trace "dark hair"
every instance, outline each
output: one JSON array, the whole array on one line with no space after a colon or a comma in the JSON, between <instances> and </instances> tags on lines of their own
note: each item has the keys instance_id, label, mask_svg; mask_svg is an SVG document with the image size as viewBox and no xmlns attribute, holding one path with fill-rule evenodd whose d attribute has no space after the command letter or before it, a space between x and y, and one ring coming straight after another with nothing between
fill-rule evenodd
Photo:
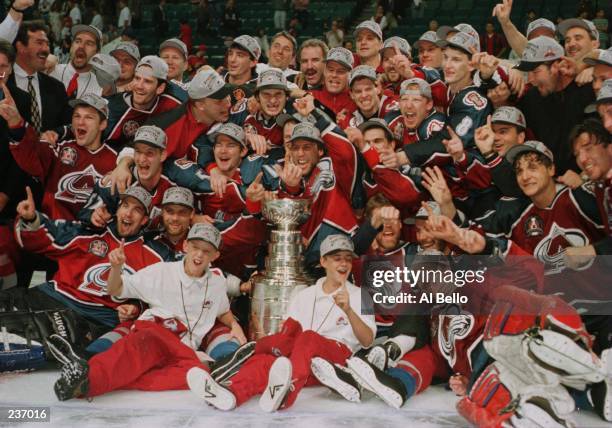
<instances>
[{"instance_id":1,"label":"dark hair","mask_svg":"<svg viewBox=\"0 0 612 428\"><path fill-rule=\"evenodd\" d=\"M368 199L366 205L365 214L366 218L371 218L372 214L375 209L387 206L393 206L393 205L386 196L382 193L377 193Z\"/></svg>"},{"instance_id":2,"label":"dark hair","mask_svg":"<svg viewBox=\"0 0 612 428\"><path fill-rule=\"evenodd\" d=\"M586 133L590 136L595 138L595 144L603 144L606 148L610 143L610 134L599 119L593 118L588 118L582 123L575 126L571 131L569 137L569 141L572 148L575 142L581 134Z\"/></svg>"},{"instance_id":3,"label":"dark hair","mask_svg":"<svg viewBox=\"0 0 612 428\"><path fill-rule=\"evenodd\" d=\"M25 46L27 46L29 42L29 32L33 32L44 31L46 35L48 32L48 27L44 24L37 22L32 21L28 22L24 22L19 29L16 37L12 45L16 48L17 42L21 42Z\"/></svg>"},{"instance_id":4,"label":"dark hair","mask_svg":"<svg viewBox=\"0 0 612 428\"><path fill-rule=\"evenodd\" d=\"M14 47L7 41L3 39L0 39L0 54L4 54L8 59L9 63L12 64L15 62L15 58L16 56Z\"/></svg>"},{"instance_id":5,"label":"dark hair","mask_svg":"<svg viewBox=\"0 0 612 428\"><path fill-rule=\"evenodd\" d=\"M524 157L530 156L531 157L535 157L536 162L543 164L546 168L550 167L554 165L550 158L542 153L534 151L529 151L518 154L513 163L513 168L516 172L516 168L518 161Z\"/></svg>"},{"instance_id":6,"label":"dark hair","mask_svg":"<svg viewBox=\"0 0 612 428\"><path fill-rule=\"evenodd\" d=\"M273 44L276 39L280 37L284 37L290 41L292 45L293 49L293 53L295 56L298 47L296 39L289 32L285 31L281 31L273 35L271 39L270 44Z\"/></svg>"}]
</instances>

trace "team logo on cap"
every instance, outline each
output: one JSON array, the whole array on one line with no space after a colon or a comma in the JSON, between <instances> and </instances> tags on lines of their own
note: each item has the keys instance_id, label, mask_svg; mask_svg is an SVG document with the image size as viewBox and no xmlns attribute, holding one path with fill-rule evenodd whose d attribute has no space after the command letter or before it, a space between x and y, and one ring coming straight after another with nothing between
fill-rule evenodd
<instances>
[{"instance_id":1,"label":"team logo on cap","mask_svg":"<svg viewBox=\"0 0 612 428\"><path fill-rule=\"evenodd\" d=\"M88 252L94 255L102 258L105 257L108 252L108 245L105 241L99 240L95 240L90 243L89 247Z\"/></svg>"},{"instance_id":2,"label":"team logo on cap","mask_svg":"<svg viewBox=\"0 0 612 428\"><path fill-rule=\"evenodd\" d=\"M543 57L546 58L552 58L556 56L556 55L555 51L551 48L548 48L544 54Z\"/></svg>"},{"instance_id":3,"label":"team logo on cap","mask_svg":"<svg viewBox=\"0 0 612 428\"><path fill-rule=\"evenodd\" d=\"M71 147L65 147L61 149L59 157L60 158L60 162L64 164L69 166L73 166L75 165L77 161L78 155L75 149Z\"/></svg>"},{"instance_id":4,"label":"team logo on cap","mask_svg":"<svg viewBox=\"0 0 612 428\"><path fill-rule=\"evenodd\" d=\"M140 126L140 124L136 121L132 120L128 120L123 124L122 129L123 134L128 138L133 138Z\"/></svg>"},{"instance_id":5,"label":"team logo on cap","mask_svg":"<svg viewBox=\"0 0 612 428\"><path fill-rule=\"evenodd\" d=\"M532 215L525 220L524 227L524 231L527 237L535 237L543 235L543 221L540 217L536 215Z\"/></svg>"}]
</instances>

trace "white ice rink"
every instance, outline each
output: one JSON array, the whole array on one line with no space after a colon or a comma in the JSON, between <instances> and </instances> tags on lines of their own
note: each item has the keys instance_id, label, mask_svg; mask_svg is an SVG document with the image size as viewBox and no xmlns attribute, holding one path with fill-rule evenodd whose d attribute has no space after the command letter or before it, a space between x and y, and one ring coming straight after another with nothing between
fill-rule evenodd
<instances>
[{"instance_id":1,"label":"white ice rink","mask_svg":"<svg viewBox=\"0 0 612 428\"><path fill-rule=\"evenodd\" d=\"M0 406L51 406L51 422L26 426L98 427L109 428L115 427L178 428L182 427L233 428L261 427L322 428L330 426L355 427L400 427L404 428L431 427L462 427L468 425L453 409L458 397L440 386L431 387L422 394L414 397L400 410L392 409L370 395L363 397L360 404L346 402L323 387L305 388L291 409L270 415L260 412L256 398L230 413L221 412L207 406L189 391L152 392L120 391L94 398L90 403L84 400L57 401L52 388L59 373L56 369L29 373L0 375ZM610 426L599 419L595 414L585 413L575 415L578 427L597 427ZM17 426L17 424L0 422L0 426Z\"/></svg>"}]
</instances>

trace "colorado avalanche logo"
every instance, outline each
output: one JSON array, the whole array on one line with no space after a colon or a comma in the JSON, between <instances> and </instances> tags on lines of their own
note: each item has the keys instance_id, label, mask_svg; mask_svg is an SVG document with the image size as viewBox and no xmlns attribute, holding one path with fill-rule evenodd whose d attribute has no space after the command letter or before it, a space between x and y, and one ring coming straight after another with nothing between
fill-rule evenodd
<instances>
[{"instance_id":1,"label":"colorado avalanche logo","mask_svg":"<svg viewBox=\"0 0 612 428\"><path fill-rule=\"evenodd\" d=\"M84 273L84 281L77 287L80 291L102 297L108 295L107 289L108 285L107 281L111 266L110 263L101 263L91 267ZM126 265L124 265L122 273L133 274L137 271Z\"/></svg>"},{"instance_id":2,"label":"colorado avalanche logo","mask_svg":"<svg viewBox=\"0 0 612 428\"><path fill-rule=\"evenodd\" d=\"M90 243L88 251L92 254L102 258L105 257L108 251L108 245L105 241L99 240L95 240Z\"/></svg>"},{"instance_id":3,"label":"colorado avalanche logo","mask_svg":"<svg viewBox=\"0 0 612 428\"><path fill-rule=\"evenodd\" d=\"M442 354L451 367L455 364L457 359L457 354L455 345L457 341L464 339L470 334L475 324L474 316L465 312L458 315L440 315L438 322L438 345Z\"/></svg>"},{"instance_id":4,"label":"colorado avalanche logo","mask_svg":"<svg viewBox=\"0 0 612 428\"><path fill-rule=\"evenodd\" d=\"M122 132L124 136L131 139L135 134L138 129L139 129L140 125L137 121L132 120L128 120L123 124L122 128Z\"/></svg>"},{"instance_id":5,"label":"colorado avalanche logo","mask_svg":"<svg viewBox=\"0 0 612 428\"><path fill-rule=\"evenodd\" d=\"M444 127L444 122L438 120L432 119L427 125L427 136L429 137L433 135L435 133L442 130Z\"/></svg>"},{"instance_id":6,"label":"colorado avalanche logo","mask_svg":"<svg viewBox=\"0 0 612 428\"><path fill-rule=\"evenodd\" d=\"M58 183L58 189L55 195L56 199L72 203L84 203L89 199L95 183L101 176L91 164L84 171L77 171L64 175Z\"/></svg>"},{"instance_id":7,"label":"colorado avalanche logo","mask_svg":"<svg viewBox=\"0 0 612 428\"><path fill-rule=\"evenodd\" d=\"M73 166L76 164L77 160L78 157L77 152L73 147L65 147L60 150L59 156L60 162L64 164L69 166Z\"/></svg>"},{"instance_id":8,"label":"colorado avalanche logo","mask_svg":"<svg viewBox=\"0 0 612 428\"><path fill-rule=\"evenodd\" d=\"M343 316L342 316L338 318L336 322L336 326L340 327L341 326L345 326L349 325L348 320Z\"/></svg>"},{"instance_id":9,"label":"colorado avalanche logo","mask_svg":"<svg viewBox=\"0 0 612 428\"><path fill-rule=\"evenodd\" d=\"M545 264L545 274L549 275L559 273L565 269L564 256L565 248L572 246L579 247L589 245L589 241L585 234L579 229L566 229L561 227L554 222L549 232L538 244L534 250L534 256ZM592 258L590 262L580 267L578 270L584 270L590 267L594 261Z\"/></svg>"}]
</instances>

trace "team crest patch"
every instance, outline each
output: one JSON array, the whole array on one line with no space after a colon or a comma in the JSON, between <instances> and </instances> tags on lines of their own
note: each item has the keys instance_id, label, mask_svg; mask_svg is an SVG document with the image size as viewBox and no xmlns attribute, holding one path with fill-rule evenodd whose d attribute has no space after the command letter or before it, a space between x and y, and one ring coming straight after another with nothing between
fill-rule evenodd
<instances>
[{"instance_id":1,"label":"team crest patch","mask_svg":"<svg viewBox=\"0 0 612 428\"><path fill-rule=\"evenodd\" d=\"M233 98L237 101L239 101L245 98L246 96L245 91L240 87L239 87L235 89L234 90L232 93Z\"/></svg>"},{"instance_id":2,"label":"team crest patch","mask_svg":"<svg viewBox=\"0 0 612 428\"><path fill-rule=\"evenodd\" d=\"M202 309L210 309L212 305L212 301L210 300L205 300L202 305Z\"/></svg>"},{"instance_id":3,"label":"team crest patch","mask_svg":"<svg viewBox=\"0 0 612 428\"><path fill-rule=\"evenodd\" d=\"M59 157L61 163L66 164L64 165L74 166L76 163L78 155L75 149L71 147L65 147L61 149Z\"/></svg>"},{"instance_id":4,"label":"team crest patch","mask_svg":"<svg viewBox=\"0 0 612 428\"><path fill-rule=\"evenodd\" d=\"M253 125L250 123L245 123L243 126L245 134L249 134L256 135L258 134L257 128Z\"/></svg>"},{"instance_id":5,"label":"team crest patch","mask_svg":"<svg viewBox=\"0 0 612 428\"><path fill-rule=\"evenodd\" d=\"M349 325L348 320L343 316L342 316L338 318L336 322L336 326L345 326Z\"/></svg>"},{"instance_id":6,"label":"team crest patch","mask_svg":"<svg viewBox=\"0 0 612 428\"><path fill-rule=\"evenodd\" d=\"M535 237L540 236L544 233L543 226L543 222L540 217L536 215L532 215L525 220L524 227L524 231L527 237Z\"/></svg>"},{"instance_id":7,"label":"team crest patch","mask_svg":"<svg viewBox=\"0 0 612 428\"><path fill-rule=\"evenodd\" d=\"M133 120L128 120L123 124L122 128L122 132L126 137L131 138L135 135L136 131L139 129L140 125L139 123Z\"/></svg>"},{"instance_id":8,"label":"team crest patch","mask_svg":"<svg viewBox=\"0 0 612 428\"><path fill-rule=\"evenodd\" d=\"M179 331L178 330L178 324L176 320L177 319L171 318L169 319L165 319L163 322L163 326L167 329L173 332Z\"/></svg>"},{"instance_id":9,"label":"team crest patch","mask_svg":"<svg viewBox=\"0 0 612 428\"><path fill-rule=\"evenodd\" d=\"M174 161L175 165L182 169L187 169L193 165L195 163L185 158L181 158Z\"/></svg>"},{"instance_id":10,"label":"team crest patch","mask_svg":"<svg viewBox=\"0 0 612 428\"><path fill-rule=\"evenodd\" d=\"M394 129L393 131L395 139L399 141L403 141L404 126L402 123L398 123Z\"/></svg>"},{"instance_id":11,"label":"team crest patch","mask_svg":"<svg viewBox=\"0 0 612 428\"><path fill-rule=\"evenodd\" d=\"M90 243L89 248L89 252L94 255L100 257L105 257L108 252L108 245L105 241L99 240L95 240Z\"/></svg>"},{"instance_id":12,"label":"team crest patch","mask_svg":"<svg viewBox=\"0 0 612 428\"><path fill-rule=\"evenodd\" d=\"M474 91L470 91L463 99L463 103L466 105L471 106L478 110L484 109L487 105L487 99L482 96L478 93Z\"/></svg>"},{"instance_id":13,"label":"team crest patch","mask_svg":"<svg viewBox=\"0 0 612 428\"><path fill-rule=\"evenodd\" d=\"M444 122L434 119L428 123L427 128L427 136L429 137L435 133L436 132L441 131L444 127Z\"/></svg>"}]
</instances>

